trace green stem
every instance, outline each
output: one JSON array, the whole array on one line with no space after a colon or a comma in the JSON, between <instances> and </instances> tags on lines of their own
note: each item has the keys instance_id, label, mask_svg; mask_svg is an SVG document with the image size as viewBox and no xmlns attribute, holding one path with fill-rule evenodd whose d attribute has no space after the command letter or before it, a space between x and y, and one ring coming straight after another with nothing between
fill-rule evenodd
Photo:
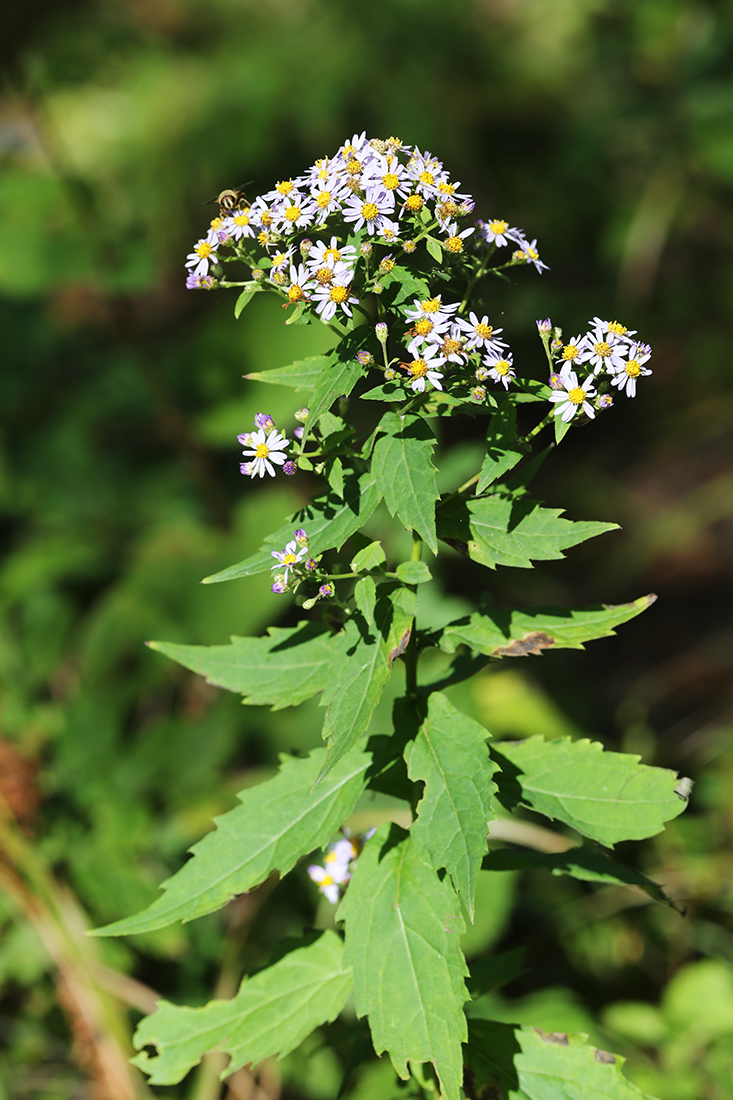
<instances>
[{"instance_id":1,"label":"green stem","mask_svg":"<svg viewBox=\"0 0 733 1100\"><path fill-rule=\"evenodd\" d=\"M410 637L404 656L406 675L406 697L416 700L418 692L417 669L419 654L417 637L416 616L412 621ZM413 529L410 561L420 561L422 556L423 540ZM415 591L417 586L409 586Z\"/></svg>"},{"instance_id":2,"label":"green stem","mask_svg":"<svg viewBox=\"0 0 733 1100\"><path fill-rule=\"evenodd\" d=\"M554 411L549 413L524 437L526 443L531 440L545 427L554 420Z\"/></svg>"}]
</instances>

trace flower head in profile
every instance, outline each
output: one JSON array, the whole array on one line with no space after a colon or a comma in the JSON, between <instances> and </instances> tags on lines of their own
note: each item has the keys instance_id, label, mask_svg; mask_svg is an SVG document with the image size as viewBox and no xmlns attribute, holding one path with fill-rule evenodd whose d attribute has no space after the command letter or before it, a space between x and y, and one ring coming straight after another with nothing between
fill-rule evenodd
<instances>
[{"instance_id":1,"label":"flower head in profile","mask_svg":"<svg viewBox=\"0 0 733 1100\"><path fill-rule=\"evenodd\" d=\"M632 343L629 348L628 358L612 377L611 384L617 387L620 392L624 391L628 397L636 397L636 384L639 377L651 375L652 371L643 365L649 360L651 353L651 348L644 344Z\"/></svg>"},{"instance_id":2,"label":"flower head in profile","mask_svg":"<svg viewBox=\"0 0 733 1100\"><path fill-rule=\"evenodd\" d=\"M276 564L271 567L274 570L281 569L284 577L286 581L296 565L307 555L307 547L295 540L291 540L286 546L283 551L272 551L271 556L276 559Z\"/></svg>"}]
</instances>

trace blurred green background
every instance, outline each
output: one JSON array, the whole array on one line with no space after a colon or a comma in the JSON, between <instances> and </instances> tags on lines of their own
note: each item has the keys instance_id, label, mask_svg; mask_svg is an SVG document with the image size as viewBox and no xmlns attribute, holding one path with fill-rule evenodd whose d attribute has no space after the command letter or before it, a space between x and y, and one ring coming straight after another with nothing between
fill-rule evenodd
<instances>
[{"instance_id":1,"label":"blurred green background","mask_svg":"<svg viewBox=\"0 0 733 1100\"><path fill-rule=\"evenodd\" d=\"M259 408L290 419L294 395L241 380L245 372L284 364L322 346L318 331L284 328L278 306L257 302L235 324L228 295L185 292L183 260L212 215L201 204L222 188L253 179L252 194L298 172L360 130L430 148L476 198L478 216L505 218L538 238L548 274L524 273L490 300L525 374L545 375L533 320L549 314L570 335L595 315L618 317L654 346L653 378L586 429L571 432L540 477L541 494L572 517L618 521L623 528L532 574L510 569L492 578L498 600L621 603L653 589L660 600L618 635L579 652L505 663L458 694L495 735L590 736L696 779L691 808L652 843L622 846L620 855L664 883L685 916L634 894L534 873L492 877L484 890L483 916L465 944L473 958L528 944L524 973L483 1000L493 1017L589 1032L602 1047L626 1054L631 1078L662 1100L726 1100L733 1080L733 728L731 300L733 296L733 4L724 0L379 0L352 6L327 0L38 0L4 9L0 111L0 334L3 360L0 605L0 1099L135 1098L149 1095L140 1075L126 1066L132 1026L160 995L191 1004L234 993L243 972L261 965L284 935L330 919L302 870L195 924L121 942L85 941L80 930L140 909L239 790L269 774L280 752L316 744L320 715L315 705L275 714L247 708L143 648L145 638L207 643L261 630L284 612L261 578L201 588L199 578L246 556L313 487L301 478L256 487L239 476L236 438ZM316 1038L280 1065L263 1066L256 1089L244 1070L220 1089L215 1057L169 1097L333 1100L349 1060L362 1052L363 1028L333 1026L334 1054ZM447 561L450 606L428 595L427 616L461 613L487 577ZM357 1100L396 1095L390 1068L375 1063L348 1081ZM455 448L455 470L471 457ZM389 722L386 699L375 724Z\"/></svg>"}]
</instances>

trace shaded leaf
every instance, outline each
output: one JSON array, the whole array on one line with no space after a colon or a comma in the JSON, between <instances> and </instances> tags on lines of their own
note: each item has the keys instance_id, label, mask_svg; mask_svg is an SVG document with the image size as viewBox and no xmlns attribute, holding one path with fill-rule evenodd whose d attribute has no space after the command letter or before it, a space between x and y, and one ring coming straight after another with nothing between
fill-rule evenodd
<instances>
[{"instance_id":1,"label":"shaded leaf","mask_svg":"<svg viewBox=\"0 0 733 1100\"><path fill-rule=\"evenodd\" d=\"M498 494L485 498L454 497L438 508L438 535L452 544L459 542L465 544L467 552L472 559L491 568L497 565L530 568L533 560L554 560L564 557L563 550L619 526L612 523L588 521L574 522L561 518L562 510L543 507L538 501Z\"/></svg>"},{"instance_id":2,"label":"shaded leaf","mask_svg":"<svg viewBox=\"0 0 733 1100\"><path fill-rule=\"evenodd\" d=\"M433 551L437 552L435 521L435 503L438 497L432 454L436 441L429 425L423 417L415 414L387 412L382 419L372 458L372 470L378 490L383 497L391 514L401 520L405 526L418 532Z\"/></svg>"},{"instance_id":3,"label":"shaded leaf","mask_svg":"<svg viewBox=\"0 0 733 1100\"><path fill-rule=\"evenodd\" d=\"M307 531L311 556L317 556L332 548L339 549L348 538L362 527L375 510L381 498L370 473L359 478L349 473L344 480L343 500L331 490L317 495L303 508L298 511L280 528L266 538L261 549L241 562L204 579L203 583L217 583L263 572L273 565L272 550L281 550L293 537L293 531L301 526Z\"/></svg>"},{"instance_id":4,"label":"shaded leaf","mask_svg":"<svg viewBox=\"0 0 733 1100\"><path fill-rule=\"evenodd\" d=\"M491 484L515 467L525 454L520 448L517 437L516 408L514 403L499 395L500 404L491 419L487 442L487 452L482 465L476 491L478 496Z\"/></svg>"},{"instance_id":5,"label":"shaded leaf","mask_svg":"<svg viewBox=\"0 0 733 1100\"><path fill-rule=\"evenodd\" d=\"M356 572L374 569L385 562L386 556L380 541L372 541L357 552L350 563L351 570Z\"/></svg>"},{"instance_id":6,"label":"shaded leaf","mask_svg":"<svg viewBox=\"0 0 733 1100\"><path fill-rule=\"evenodd\" d=\"M428 582L432 580L432 575L427 564L421 561L407 561L397 565L395 572L398 578L405 584L418 584Z\"/></svg>"},{"instance_id":7,"label":"shaded leaf","mask_svg":"<svg viewBox=\"0 0 733 1100\"><path fill-rule=\"evenodd\" d=\"M353 967L357 1016L367 1015L376 1053L387 1051L400 1078L408 1079L408 1062L433 1064L440 1080L442 1093L450 1100L458 1100L462 1076L462 1047L467 1032L462 1006L469 996L463 980L467 970L459 945L459 935L464 929L459 904L447 880L441 881L419 852L408 834L395 825L386 825L366 844L337 917L345 921L345 961Z\"/></svg>"},{"instance_id":8,"label":"shaded leaf","mask_svg":"<svg viewBox=\"0 0 733 1100\"><path fill-rule=\"evenodd\" d=\"M330 357L327 355L309 356L290 365L261 372L253 372L245 375L245 379L274 384L285 385L297 391L311 392L330 361Z\"/></svg>"},{"instance_id":9,"label":"shaded leaf","mask_svg":"<svg viewBox=\"0 0 733 1100\"><path fill-rule=\"evenodd\" d=\"M490 802L497 789L491 778L496 766L489 758L486 742L489 735L480 724L454 708L444 695L437 693L430 696L427 716L415 740L406 747L405 756L410 779L425 782L423 797L417 807L417 818L410 829L414 844L436 871L446 868L472 919L476 881L486 849L488 822L495 818Z\"/></svg>"},{"instance_id":10,"label":"shaded leaf","mask_svg":"<svg viewBox=\"0 0 733 1100\"><path fill-rule=\"evenodd\" d=\"M327 357L327 365L314 385L308 408L309 412L304 428L301 444L302 451L309 435L324 412L328 411L337 398L349 395L359 379L366 374L367 368L361 365L351 351L351 342L342 342L342 345Z\"/></svg>"},{"instance_id":11,"label":"shaded leaf","mask_svg":"<svg viewBox=\"0 0 733 1100\"><path fill-rule=\"evenodd\" d=\"M261 289L260 284L256 284L245 288L239 295L235 304L234 313L235 319L238 319L242 312L252 299L257 292Z\"/></svg>"},{"instance_id":12,"label":"shaded leaf","mask_svg":"<svg viewBox=\"0 0 733 1100\"><path fill-rule=\"evenodd\" d=\"M595 1048L586 1042L586 1036L544 1031L538 1028L522 1027L473 1018L469 1023L469 1038L466 1058L472 1072L473 1082L478 1089L497 1089L501 1100L591 1100L642 1100L643 1095L621 1072L622 1058Z\"/></svg>"},{"instance_id":13,"label":"shaded leaf","mask_svg":"<svg viewBox=\"0 0 733 1100\"><path fill-rule=\"evenodd\" d=\"M256 1065L268 1057L283 1057L298 1046L316 1026L336 1019L353 985L352 971L343 964L343 944L334 931L309 932L274 964L242 982L238 994L231 1000L216 1000L200 1008L181 1007L162 1001L156 1012L141 1021L133 1038L135 1049L156 1046L157 1054L139 1053L131 1062L150 1076L150 1084L176 1085L206 1052L218 1050L231 1056L226 1075L249 1063Z\"/></svg>"},{"instance_id":14,"label":"shaded leaf","mask_svg":"<svg viewBox=\"0 0 733 1100\"><path fill-rule=\"evenodd\" d=\"M321 705L328 707L322 735L329 745L329 755L323 770L323 776L353 746L366 731L373 711L389 678L392 663L404 649L415 613L415 594L409 589L382 584L378 591L373 618L363 613L369 609L363 600L362 614L356 614L345 624L332 660L330 681L322 697Z\"/></svg>"},{"instance_id":15,"label":"shaded leaf","mask_svg":"<svg viewBox=\"0 0 733 1100\"><path fill-rule=\"evenodd\" d=\"M581 834L609 847L620 841L650 837L661 831L665 822L680 814L687 803L674 792L678 781L676 772L640 764L637 755L604 751L600 743L587 740L571 741L568 737L547 741L539 736L520 742L502 742L499 749L489 749L502 770L498 778L500 799L517 802L552 819L563 821Z\"/></svg>"},{"instance_id":16,"label":"shaded leaf","mask_svg":"<svg viewBox=\"0 0 733 1100\"><path fill-rule=\"evenodd\" d=\"M365 773L371 758L365 753L355 752L338 762L314 791L314 785L325 762L326 749L317 749L306 758L284 758L277 776L239 794L241 805L214 820L217 828L191 848L192 858L174 875L161 885L165 893L139 914L121 920L95 931L94 935L127 935L162 928L176 921L188 921L219 909L235 896L259 885L274 871L285 875L302 855L325 845L352 810L365 784Z\"/></svg>"},{"instance_id":17,"label":"shaded leaf","mask_svg":"<svg viewBox=\"0 0 733 1100\"><path fill-rule=\"evenodd\" d=\"M580 609L553 607L532 607L521 610L509 609L488 609L482 613L476 612L446 626L439 636L439 647L449 653L454 652L458 644L465 644L478 653L495 657L514 657L538 654L549 647L584 649L583 642L615 634L613 628L631 619L649 607L657 599L653 593L625 604L617 605L596 605Z\"/></svg>"},{"instance_id":18,"label":"shaded leaf","mask_svg":"<svg viewBox=\"0 0 733 1100\"><path fill-rule=\"evenodd\" d=\"M628 867L602 852L586 846L579 846L560 853L551 853L517 849L504 849L493 851L486 855L482 865L484 870L497 871L532 869L545 869L556 875L567 875L582 881L611 885L637 886L655 900L670 903L662 887L637 870Z\"/></svg>"},{"instance_id":19,"label":"shaded leaf","mask_svg":"<svg viewBox=\"0 0 733 1100\"><path fill-rule=\"evenodd\" d=\"M328 681L330 664L337 641L335 636L321 624L306 622L292 628L269 627L267 636L259 638L233 636L230 645L204 646L157 642L148 643L151 648L169 657L185 667L206 677L208 682L231 691L243 693L244 702L253 705L269 705L275 710L301 703L324 689Z\"/></svg>"}]
</instances>

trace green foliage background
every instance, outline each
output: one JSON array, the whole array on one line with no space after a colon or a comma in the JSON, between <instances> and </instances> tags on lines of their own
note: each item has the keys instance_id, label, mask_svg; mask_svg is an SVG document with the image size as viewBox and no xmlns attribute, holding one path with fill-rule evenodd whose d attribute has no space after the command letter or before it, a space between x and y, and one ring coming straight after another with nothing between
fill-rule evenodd
<instances>
[{"instance_id":1,"label":"green foliage background","mask_svg":"<svg viewBox=\"0 0 733 1100\"><path fill-rule=\"evenodd\" d=\"M38 3L5 12L0 130L0 331L3 359L0 604L0 990L0 1097L146 1096L143 1077L127 1065L131 1027L158 995L191 1004L234 994L242 973L258 968L286 935L333 920L303 873L264 887L199 922L117 942L86 941L80 931L139 911L240 789L273 774L280 750L307 750L320 743L317 702L282 714L248 708L141 646L145 638L204 644L262 631L287 610L259 576L201 588L198 580L252 553L313 488L304 475L262 487L239 477L237 436L258 409L290 413L293 395L240 377L324 350L315 330L285 329L277 307L257 300L235 324L232 297L185 292L183 259L211 215L200 204L221 189L251 179L256 193L335 149L351 133L395 134L440 156L477 200L477 214L516 222L538 241L551 273L519 279L496 303L519 363L542 355L533 320L549 314L570 335L595 314L614 314L652 343L654 374L637 396L567 438L539 481L548 504L623 527L534 571L504 572L502 601L524 604L622 602L652 589L660 600L614 640L503 665L449 694L501 739L508 736L588 736L697 780L690 810L653 841L618 847L677 898L686 915L612 886L601 890L544 870L506 873L504 894L481 900L489 918L465 933L465 952L497 968L493 1018L589 1032L595 1044L627 1054L629 1077L662 1100L723 1100L729 1093L733 1028L733 774L730 598L732 582L730 325L733 162L733 4L696 0L383 0L356 6L322 0L135 0ZM312 1041L260 1075L261 1100L335 1098L344 1068L361 1056L357 1039L337 1023L335 1054ZM392 1072L377 1062L349 1083L357 1100L394 1095ZM458 564L447 576L453 617L472 610L474 574ZM201 1099L219 1095L214 1058L186 1085L160 1094ZM503 986L500 960L529 940L524 975ZM454 441L451 477L476 463L471 441Z\"/></svg>"}]
</instances>

